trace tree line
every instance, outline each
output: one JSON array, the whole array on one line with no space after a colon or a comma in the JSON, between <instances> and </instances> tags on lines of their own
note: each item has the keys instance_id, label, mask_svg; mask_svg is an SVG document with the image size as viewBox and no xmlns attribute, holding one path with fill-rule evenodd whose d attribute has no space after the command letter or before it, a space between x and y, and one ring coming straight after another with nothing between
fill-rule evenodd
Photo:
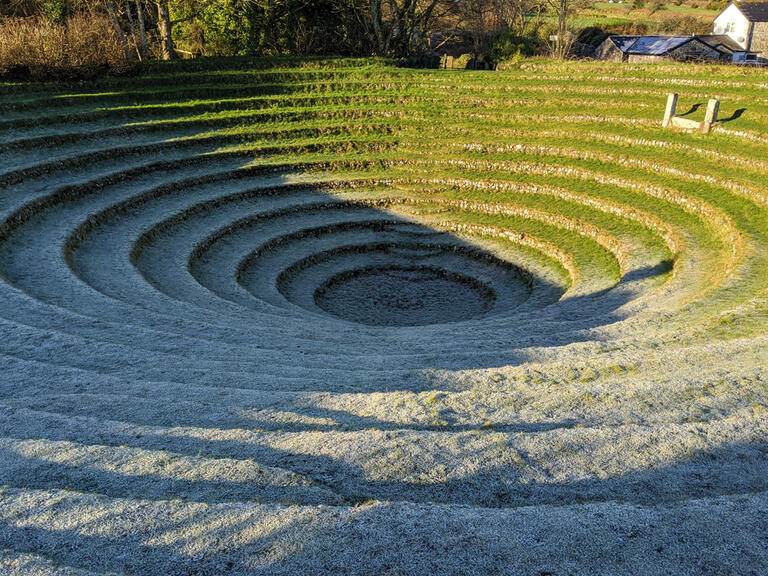
<instances>
[{"instance_id":1,"label":"tree line","mask_svg":"<svg viewBox=\"0 0 768 576\"><path fill-rule=\"evenodd\" d=\"M572 12L585 0L3 0L0 4L0 19L17 18L38 18L52 25L65 25L73 17L99 17L110 24L117 40L127 56L140 60L155 58L170 60L180 57L200 55L265 55L288 54L303 55L324 54L405 58L422 53L433 53L449 43L457 30L469 40L476 55L482 54L492 36L504 30L521 37L529 35L540 26L543 18L548 18L555 33L565 37Z\"/></svg>"}]
</instances>

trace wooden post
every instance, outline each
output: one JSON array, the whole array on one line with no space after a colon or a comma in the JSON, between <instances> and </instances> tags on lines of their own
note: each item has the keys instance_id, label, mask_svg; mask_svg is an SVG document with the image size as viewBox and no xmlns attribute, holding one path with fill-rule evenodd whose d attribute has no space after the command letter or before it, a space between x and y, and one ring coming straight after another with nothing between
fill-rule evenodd
<instances>
[{"instance_id":1,"label":"wooden post","mask_svg":"<svg viewBox=\"0 0 768 576\"><path fill-rule=\"evenodd\" d=\"M446 68L449 69L453 69L454 67L454 57L452 56L447 56L446 61Z\"/></svg>"},{"instance_id":2,"label":"wooden post","mask_svg":"<svg viewBox=\"0 0 768 576\"><path fill-rule=\"evenodd\" d=\"M719 110L719 99L710 99L707 108L704 122L701 125L701 132L705 134L710 132L713 125L717 122L717 118Z\"/></svg>"},{"instance_id":3,"label":"wooden post","mask_svg":"<svg viewBox=\"0 0 768 576\"><path fill-rule=\"evenodd\" d=\"M669 93L664 117L663 122L663 127L669 126L671 119L675 116L678 94L674 93Z\"/></svg>"}]
</instances>

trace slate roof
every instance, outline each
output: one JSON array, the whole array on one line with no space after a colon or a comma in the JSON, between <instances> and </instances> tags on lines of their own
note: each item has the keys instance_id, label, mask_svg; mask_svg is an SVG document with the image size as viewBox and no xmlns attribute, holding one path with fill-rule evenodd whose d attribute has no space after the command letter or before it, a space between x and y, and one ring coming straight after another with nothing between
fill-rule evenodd
<instances>
[{"instance_id":1,"label":"slate roof","mask_svg":"<svg viewBox=\"0 0 768 576\"><path fill-rule=\"evenodd\" d=\"M721 52L730 53L737 50L744 50L736 42L726 35L705 35L701 36L681 35L673 36L610 36L611 41L625 54L656 56L661 56L691 41L697 40Z\"/></svg>"},{"instance_id":2,"label":"slate roof","mask_svg":"<svg viewBox=\"0 0 768 576\"><path fill-rule=\"evenodd\" d=\"M724 34L718 35L711 34L713 35L697 35L695 38L718 50L729 52L744 51L744 48L742 47L729 36Z\"/></svg>"},{"instance_id":3,"label":"slate roof","mask_svg":"<svg viewBox=\"0 0 768 576\"><path fill-rule=\"evenodd\" d=\"M626 51L640 36L616 36L611 36L610 39L622 52L626 52Z\"/></svg>"},{"instance_id":4,"label":"slate roof","mask_svg":"<svg viewBox=\"0 0 768 576\"><path fill-rule=\"evenodd\" d=\"M740 11L745 15L750 22L768 22L768 2L735 2L735 4Z\"/></svg>"},{"instance_id":5,"label":"slate roof","mask_svg":"<svg viewBox=\"0 0 768 576\"><path fill-rule=\"evenodd\" d=\"M631 54L652 55L663 55L675 49L692 40L692 36L643 36L638 38L627 48L626 52Z\"/></svg>"}]
</instances>

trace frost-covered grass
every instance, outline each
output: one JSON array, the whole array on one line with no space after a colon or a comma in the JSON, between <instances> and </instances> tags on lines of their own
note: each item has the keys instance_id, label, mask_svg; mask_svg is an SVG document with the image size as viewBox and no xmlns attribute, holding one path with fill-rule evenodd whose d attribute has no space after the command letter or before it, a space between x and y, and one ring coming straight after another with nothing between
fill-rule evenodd
<instances>
[{"instance_id":1,"label":"frost-covered grass","mask_svg":"<svg viewBox=\"0 0 768 576\"><path fill-rule=\"evenodd\" d=\"M527 60L521 69L500 73L405 70L374 60L232 60L157 64L143 77L72 86L0 85L0 572L28 574L667 574L757 574L767 571L768 410L768 256L768 85L761 70L695 65L624 65ZM708 136L661 129L660 121L668 91L679 92L681 112L718 94L724 121ZM409 309L424 325L402 322ZM416 283L421 277L430 281L427 297Z\"/></svg>"}]
</instances>

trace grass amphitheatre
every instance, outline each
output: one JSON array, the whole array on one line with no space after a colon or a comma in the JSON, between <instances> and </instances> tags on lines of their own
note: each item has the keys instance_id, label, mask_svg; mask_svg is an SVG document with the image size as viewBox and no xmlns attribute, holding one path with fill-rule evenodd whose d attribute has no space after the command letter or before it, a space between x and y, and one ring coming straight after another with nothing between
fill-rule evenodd
<instances>
[{"instance_id":1,"label":"grass amphitheatre","mask_svg":"<svg viewBox=\"0 0 768 576\"><path fill-rule=\"evenodd\" d=\"M240 59L152 63L143 76L67 85L12 83L0 84L0 573L57 575L386 574L421 575L764 574L768 573L768 78L762 69L675 63L637 65L528 59L504 73L401 69L382 59ZM701 121L708 98L720 97L720 121L708 135L660 126L669 92L679 93L678 113Z\"/></svg>"}]
</instances>

